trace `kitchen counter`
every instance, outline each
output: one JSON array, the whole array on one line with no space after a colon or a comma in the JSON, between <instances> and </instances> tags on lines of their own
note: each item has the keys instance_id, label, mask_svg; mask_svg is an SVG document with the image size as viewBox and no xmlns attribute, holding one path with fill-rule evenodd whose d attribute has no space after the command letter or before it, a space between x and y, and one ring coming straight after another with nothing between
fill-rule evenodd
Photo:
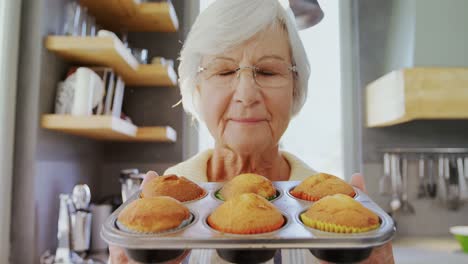
<instances>
[{"instance_id":1,"label":"kitchen counter","mask_svg":"<svg viewBox=\"0 0 468 264\"><path fill-rule=\"evenodd\" d=\"M401 264L412 263L410 264L425 263L442 263L446 264L453 263L468 263L468 253L464 253L455 238L446 236L448 237L404 237L398 238L393 241L393 247L394 251L395 263Z\"/></svg>"}]
</instances>

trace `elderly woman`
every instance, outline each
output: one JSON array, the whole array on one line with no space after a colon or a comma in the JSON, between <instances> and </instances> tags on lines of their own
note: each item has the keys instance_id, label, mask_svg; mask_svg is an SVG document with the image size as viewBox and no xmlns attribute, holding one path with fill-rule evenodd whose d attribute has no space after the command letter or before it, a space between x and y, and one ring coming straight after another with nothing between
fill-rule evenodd
<instances>
[{"instance_id":1,"label":"elderly woman","mask_svg":"<svg viewBox=\"0 0 468 264\"><path fill-rule=\"evenodd\" d=\"M179 174L199 182L227 181L239 174L249 172L263 175L273 181L302 180L316 172L292 154L279 150L279 140L287 128L291 118L299 112L306 99L310 71L306 53L292 18L276 0L218 0L199 15L193 26L181 52L179 71L182 102L185 110L206 125L215 140L215 149L205 151L167 170L164 174ZM307 250L282 250L282 263L313 263L317 261ZM212 250L192 250L189 257L189 263L226 263ZM373 253L369 260L373 263L393 263L391 246L387 245ZM111 248L111 256L115 263L126 263L126 258L119 249ZM358 175L351 184L363 186L362 177ZM147 178L156 176L155 172L148 172Z\"/></svg>"}]
</instances>

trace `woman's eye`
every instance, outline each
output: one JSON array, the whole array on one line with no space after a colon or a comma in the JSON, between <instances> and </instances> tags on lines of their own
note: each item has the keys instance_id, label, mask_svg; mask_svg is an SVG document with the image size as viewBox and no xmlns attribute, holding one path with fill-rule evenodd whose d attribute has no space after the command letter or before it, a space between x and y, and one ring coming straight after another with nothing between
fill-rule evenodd
<instances>
[{"instance_id":1,"label":"woman's eye","mask_svg":"<svg viewBox=\"0 0 468 264\"><path fill-rule=\"evenodd\" d=\"M232 71L233 70L229 71L222 71L217 73L217 75L222 76L231 76L229 75L235 74L236 71Z\"/></svg>"},{"instance_id":2,"label":"woman's eye","mask_svg":"<svg viewBox=\"0 0 468 264\"><path fill-rule=\"evenodd\" d=\"M265 76L273 76L277 74L273 71L267 70L258 70L257 73L258 74Z\"/></svg>"}]
</instances>

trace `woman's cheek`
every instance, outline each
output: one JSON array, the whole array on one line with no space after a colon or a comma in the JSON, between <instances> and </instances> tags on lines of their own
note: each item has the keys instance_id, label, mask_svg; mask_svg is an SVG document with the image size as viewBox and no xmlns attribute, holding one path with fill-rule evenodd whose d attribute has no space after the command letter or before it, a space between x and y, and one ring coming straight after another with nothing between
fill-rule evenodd
<instances>
[{"instance_id":1,"label":"woman's cheek","mask_svg":"<svg viewBox=\"0 0 468 264\"><path fill-rule=\"evenodd\" d=\"M272 119L273 121L272 127L275 140L279 140L284 133L288 126L291 118L292 100L292 93L278 93L268 99L269 105L269 110L273 117Z\"/></svg>"},{"instance_id":2,"label":"woman's cheek","mask_svg":"<svg viewBox=\"0 0 468 264\"><path fill-rule=\"evenodd\" d=\"M223 126L223 115L227 108L228 107L229 99L219 91L211 90L207 89L201 93L201 103L202 117L208 128L212 134L216 137L222 133Z\"/></svg>"}]
</instances>

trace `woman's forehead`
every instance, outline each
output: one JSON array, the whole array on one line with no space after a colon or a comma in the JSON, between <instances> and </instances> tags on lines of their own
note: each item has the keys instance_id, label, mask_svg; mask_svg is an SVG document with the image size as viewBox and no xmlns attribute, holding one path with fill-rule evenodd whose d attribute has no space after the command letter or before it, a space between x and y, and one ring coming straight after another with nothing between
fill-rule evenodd
<instances>
[{"instance_id":1,"label":"woman's forehead","mask_svg":"<svg viewBox=\"0 0 468 264\"><path fill-rule=\"evenodd\" d=\"M279 59L283 59L284 61L289 62L291 57L290 52L290 47L287 33L282 29L270 27L258 33L246 41L227 50L221 54L207 55L202 57L202 63L206 63L215 59L220 58L239 62L245 59L249 61L256 61L265 57L275 57Z\"/></svg>"}]
</instances>

